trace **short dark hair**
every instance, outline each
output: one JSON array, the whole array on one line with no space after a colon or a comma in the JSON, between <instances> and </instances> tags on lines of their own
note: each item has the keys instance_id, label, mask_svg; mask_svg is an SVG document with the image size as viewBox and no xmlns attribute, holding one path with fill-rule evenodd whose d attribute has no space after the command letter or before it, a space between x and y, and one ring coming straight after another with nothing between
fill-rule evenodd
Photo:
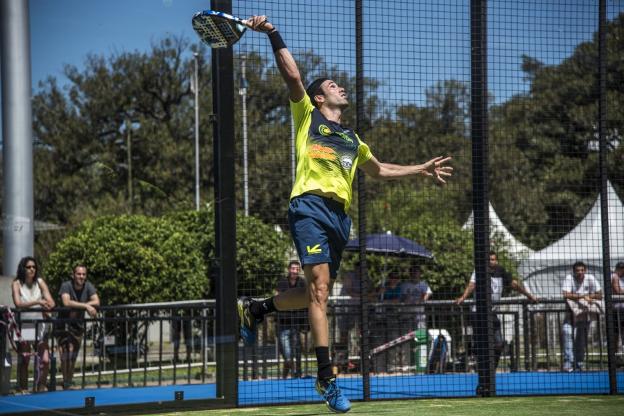
<instances>
[{"instance_id":1,"label":"short dark hair","mask_svg":"<svg viewBox=\"0 0 624 416\"><path fill-rule=\"evenodd\" d=\"M618 262L615 266L616 269L624 269L624 262Z\"/></svg>"},{"instance_id":2,"label":"short dark hair","mask_svg":"<svg viewBox=\"0 0 624 416\"><path fill-rule=\"evenodd\" d=\"M301 265L300 261L296 260L291 260L288 265L288 269L289 268L294 265L297 265L301 267Z\"/></svg>"},{"instance_id":3,"label":"short dark hair","mask_svg":"<svg viewBox=\"0 0 624 416\"><path fill-rule=\"evenodd\" d=\"M35 266L35 273L34 282L40 277L40 271L39 266L37 261L34 257L30 256L26 256L21 259L17 267L16 280L18 280L23 284L25 283L26 271L26 265L30 262L34 262Z\"/></svg>"},{"instance_id":4,"label":"short dark hair","mask_svg":"<svg viewBox=\"0 0 624 416\"><path fill-rule=\"evenodd\" d=\"M578 261L573 264L572 269L574 270L578 267L584 267L582 268L587 269L587 267L585 263L581 261Z\"/></svg>"},{"instance_id":5,"label":"short dark hair","mask_svg":"<svg viewBox=\"0 0 624 416\"><path fill-rule=\"evenodd\" d=\"M311 82L306 89L306 93L309 97L312 103L317 108L317 104L314 98L317 95L322 94L321 87L321 85L326 81L330 79L325 77L320 77Z\"/></svg>"},{"instance_id":6,"label":"short dark hair","mask_svg":"<svg viewBox=\"0 0 624 416\"><path fill-rule=\"evenodd\" d=\"M488 257L492 256L496 256L498 259L498 254L494 251L491 250L490 252L489 250Z\"/></svg>"},{"instance_id":7,"label":"short dark hair","mask_svg":"<svg viewBox=\"0 0 624 416\"><path fill-rule=\"evenodd\" d=\"M77 272L76 271L76 269L81 268L85 268L86 271L87 269L86 265L85 265L82 263L78 263L76 264L75 264L72 270L73 273Z\"/></svg>"}]
</instances>

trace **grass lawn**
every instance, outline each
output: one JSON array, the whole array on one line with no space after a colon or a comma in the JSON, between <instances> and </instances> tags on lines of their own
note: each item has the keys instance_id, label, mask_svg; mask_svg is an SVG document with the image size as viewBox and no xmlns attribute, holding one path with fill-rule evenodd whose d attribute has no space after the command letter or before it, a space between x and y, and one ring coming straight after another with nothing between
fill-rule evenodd
<instances>
[{"instance_id":1,"label":"grass lawn","mask_svg":"<svg viewBox=\"0 0 624 416\"><path fill-rule=\"evenodd\" d=\"M530 397L482 398L468 399L448 399L396 401L355 402L349 414L366 415L390 415L394 416L421 415L452 416L521 416L598 415L603 416L624 415L624 396L595 396L564 396ZM311 405L282 406L266 407L253 407L234 409L185 412L162 413L157 415L213 416L222 415L237 415L254 416L263 415L278 416L282 415L309 416L333 414L327 410L323 403Z\"/></svg>"}]
</instances>

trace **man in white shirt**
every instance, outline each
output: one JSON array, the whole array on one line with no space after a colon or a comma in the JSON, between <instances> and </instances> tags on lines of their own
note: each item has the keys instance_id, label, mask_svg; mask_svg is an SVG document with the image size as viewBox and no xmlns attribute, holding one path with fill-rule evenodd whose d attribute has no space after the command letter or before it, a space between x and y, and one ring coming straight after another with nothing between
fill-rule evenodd
<instances>
[{"instance_id":1,"label":"man in white shirt","mask_svg":"<svg viewBox=\"0 0 624 416\"><path fill-rule=\"evenodd\" d=\"M592 274L586 274L587 267L583 262L579 261L573 264L573 275L567 275L564 280L562 286L562 294L566 302L566 315L562 329L562 339L564 350L564 356L563 371L570 372L575 370L582 370L585 356L585 352L587 341L587 335L589 324L589 313L578 312L603 299L600 285L597 279ZM574 311L570 305L574 306Z\"/></svg>"}]
</instances>

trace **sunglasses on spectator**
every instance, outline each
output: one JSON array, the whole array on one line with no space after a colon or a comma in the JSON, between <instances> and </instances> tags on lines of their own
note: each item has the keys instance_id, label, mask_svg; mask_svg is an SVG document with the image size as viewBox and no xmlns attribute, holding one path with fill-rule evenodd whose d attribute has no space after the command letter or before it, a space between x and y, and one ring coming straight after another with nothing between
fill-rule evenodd
<instances>
[{"instance_id":1,"label":"sunglasses on spectator","mask_svg":"<svg viewBox=\"0 0 624 416\"><path fill-rule=\"evenodd\" d=\"M30 265L25 267L27 269L36 269L36 266Z\"/></svg>"}]
</instances>

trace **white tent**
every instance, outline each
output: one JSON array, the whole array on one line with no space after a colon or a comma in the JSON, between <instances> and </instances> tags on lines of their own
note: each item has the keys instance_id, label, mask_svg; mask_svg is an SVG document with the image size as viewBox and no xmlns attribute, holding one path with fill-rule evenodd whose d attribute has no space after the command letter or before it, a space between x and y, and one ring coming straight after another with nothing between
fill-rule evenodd
<instances>
[{"instance_id":1,"label":"white tent","mask_svg":"<svg viewBox=\"0 0 624 416\"><path fill-rule=\"evenodd\" d=\"M531 255L533 251L515 238L508 230L497 215L491 203L489 205L489 218L490 234L493 235L497 234L503 237L503 238L507 244L507 248L510 254L518 260L525 258ZM462 228L465 229L472 229L474 221L474 213L471 213L468 219Z\"/></svg>"},{"instance_id":2,"label":"white tent","mask_svg":"<svg viewBox=\"0 0 624 416\"><path fill-rule=\"evenodd\" d=\"M592 208L583 220L571 231L565 236L544 249L533 253L520 264L519 273L525 279L524 283L534 295L544 298L561 298L561 283L567 274L571 273L573 264L577 261L582 261L588 265L588 273L594 274L602 284L602 239L600 201L599 195ZM610 183L608 183L608 205L609 237L611 270L618 261L624 261L624 206Z\"/></svg>"}]
</instances>

